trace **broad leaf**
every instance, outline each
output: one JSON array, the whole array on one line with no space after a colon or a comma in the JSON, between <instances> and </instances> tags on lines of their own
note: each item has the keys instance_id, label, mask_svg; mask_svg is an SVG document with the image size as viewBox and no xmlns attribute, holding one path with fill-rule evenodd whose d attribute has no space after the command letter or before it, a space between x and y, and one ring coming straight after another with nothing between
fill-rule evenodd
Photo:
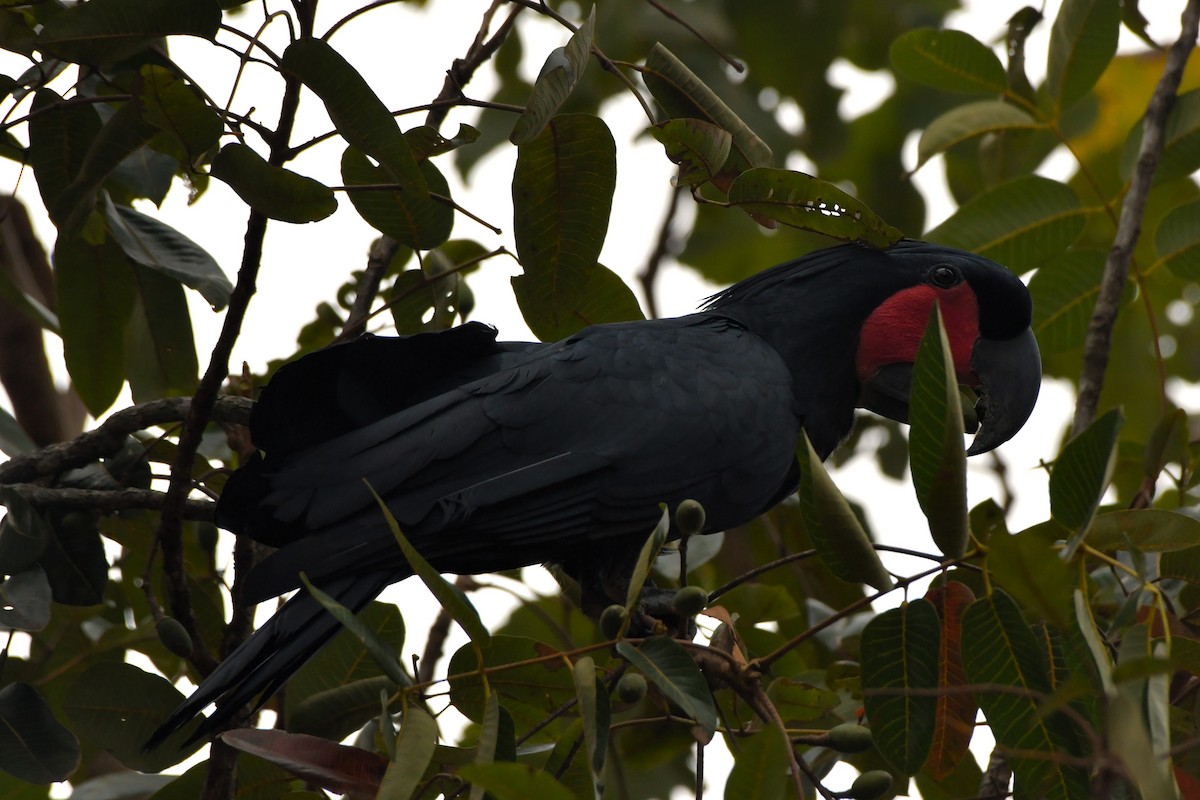
<instances>
[{"instance_id":1,"label":"broad leaf","mask_svg":"<svg viewBox=\"0 0 1200 800\"><path fill-rule=\"evenodd\" d=\"M1119 550L1137 549L1148 552L1168 552L1193 547L1200 538L1200 521L1188 515L1169 510L1151 509L1138 509L1103 513L1095 517L1088 535L1088 543L1091 547L1107 552Z\"/></svg>"},{"instance_id":2,"label":"broad leaf","mask_svg":"<svg viewBox=\"0 0 1200 800\"><path fill-rule=\"evenodd\" d=\"M13 682L0 689L0 769L12 776L31 783L44 784L65 780L79 765L80 746L76 736L56 719L50 706L35 689L25 683Z\"/></svg>"},{"instance_id":3,"label":"broad leaf","mask_svg":"<svg viewBox=\"0 0 1200 800\"><path fill-rule=\"evenodd\" d=\"M140 96L145 120L177 141L182 151L184 163L193 167L210 151L216 147L223 130L222 118L203 101L196 91L165 68L148 65L142 68L141 73L144 81Z\"/></svg>"},{"instance_id":4,"label":"broad leaf","mask_svg":"<svg viewBox=\"0 0 1200 800\"><path fill-rule=\"evenodd\" d=\"M537 137L566 100L582 78L589 61L595 26L595 6L593 6L587 20L574 32L566 46L557 48L549 54L533 87L524 111L515 124L509 139L512 144L520 146L530 143Z\"/></svg>"},{"instance_id":5,"label":"broad leaf","mask_svg":"<svg viewBox=\"0 0 1200 800\"><path fill-rule=\"evenodd\" d=\"M800 464L799 509L806 530L822 560L837 577L852 583L866 583L881 591L893 588L892 580L882 563L861 523L824 468L805 431L797 453Z\"/></svg>"},{"instance_id":6,"label":"broad leaf","mask_svg":"<svg viewBox=\"0 0 1200 800\"><path fill-rule=\"evenodd\" d=\"M333 214L337 207L337 202L331 189L320 182L269 163L246 145L234 142L223 147L212 163L210 174L229 185L253 209L273 219L295 223L305 223L321 220Z\"/></svg>"},{"instance_id":7,"label":"broad leaf","mask_svg":"<svg viewBox=\"0 0 1200 800\"><path fill-rule=\"evenodd\" d=\"M198 362L193 331L184 290L178 282L150 269L138 265L133 271L138 288L138 299L131 317L126 340L126 370L133 399L139 403L170 396L193 395L197 384Z\"/></svg>"},{"instance_id":8,"label":"broad leaf","mask_svg":"<svg viewBox=\"0 0 1200 800\"><path fill-rule=\"evenodd\" d=\"M1155 234L1155 246L1158 260L1150 269L1165 266L1177 276L1186 280L1200 280L1200 201L1194 201L1174 208L1162 219Z\"/></svg>"},{"instance_id":9,"label":"broad leaf","mask_svg":"<svg viewBox=\"0 0 1200 800\"><path fill-rule=\"evenodd\" d=\"M963 444L964 429L963 414L953 360L940 310L935 303L913 366L910 396L910 421L909 451L912 478L918 501L928 521L931 535L941 552L950 557L960 557L965 551L969 536L966 484L966 456Z\"/></svg>"},{"instance_id":10,"label":"broad leaf","mask_svg":"<svg viewBox=\"0 0 1200 800\"><path fill-rule=\"evenodd\" d=\"M595 663L591 657L586 656L577 660L573 667L577 704L584 735L585 755L592 774L594 792L601 797L604 788L603 777L605 760L609 742L609 732L611 721L611 712L608 692L597 674Z\"/></svg>"},{"instance_id":11,"label":"broad leaf","mask_svg":"<svg viewBox=\"0 0 1200 800\"><path fill-rule=\"evenodd\" d=\"M173 35L190 35L212 40L221 22L221 8L216 0L173 0L169 3L152 0L89 0L49 17L38 38L37 48L66 60L90 65L109 64L125 59L162 37Z\"/></svg>"},{"instance_id":12,"label":"broad leaf","mask_svg":"<svg viewBox=\"0 0 1200 800\"><path fill-rule=\"evenodd\" d=\"M1056 520L1074 532L1083 533L1087 528L1103 496L1114 466L1117 437L1124 421L1121 411L1115 408L1096 420L1086 429L1066 444L1055 461L1049 484L1051 511Z\"/></svg>"},{"instance_id":13,"label":"broad leaf","mask_svg":"<svg viewBox=\"0 0 1200 800\"><path fill-rule=\"evenodd\" d=\"M789 753L791 746L778 728L767 724L762 730L747 738L739 740L739 746L726 782L724 796L725 800L773 800L786 796L790 782L789 771L790 766Z\"/></svg>"},{"instance_id":14,"label":"broad leaf","mask_svg":"<svg viewBox=\"0 0 1200 800\"><path fill-rule=\"evenodd\" d=\"M372 796L377 792L388 762L375 753L358 748L341 745L327 740L302 734L293 734L275 730L240 729L221 734L222 741L237 750L251 754L277 765L308 782L335 792Z\"/></svg>"},{"instance_id":15,"label":"broad leaf","mask_svg":"<svg viewBox=\"0 0 1200 800\"><path fill-rule=\"evenodd\" d=\"M988 542L987 567L995 582L1003 587L1026 607L1062 630L1071 624L1070 617L1074 570L1058 556L1047 538L1034 529L1013 535L992 537Z\"/></svg>"},{"instance_id":16,"label":"broad leaf","mask_svg":"<svg viewBox=\"0 0 1200 800\"><path fill-rule=\"evenodd\" d=\"M396 741L395 759L387 765L387 770L379 786L378 797L390 800L409 800L421 782L435 752L438 739L438 723L425 711L414 704L406 709L400 731Z\"/></svg>"},{"instance_id":17,"label":"broad leaf","mask_svg":"<svg viewBox=\"0 0 1200 800\"><path fill-rule=\"evenodd\" d=\"M1099 291L1107 254L1097 250L1071 250L1041 266L1028 284L1033 303L1033 317L1031 325L1042 351L1047 354L1058 353L1082 346Z\"/></svg>"},{"instance_id":18,"label":"broad leaf","mask_svg":"<svg viewBox=\"0 0 1200 800\"><path fill-rule=\"evenodd\" d=\"M0 583L0 629L28 631L39 631L45 628L50 619L52 591L45 573L40 567L34 566L29 569L12 575Z\"/></svg>"},{"instance_id":19,"label":"broad leaf","mask_svg":"<svg viewBox=\"0 0 1200 800\"><path fill-rule=\"evenodd\" d=\"M528 800L533 797L539 800L577 800L577 796L556 780L551 773L526 764L503 762L494 762L486 764L473 763L460 768L458 774L472 785L480 787L498 800Z\"/></svg>"},{"instance_id":20,"label":"broad leaf","mask_svg":"<svg viewBox=\"0 0 1200 800\"><path fill-rule=\"evenodd\" d=\"M940 225L928 232L925 237L930 240L972 251L1003 264L1020 275L1063 253L1083 231L1088 213L1073 190L1064 184L1041 176L1028 176L1009 181L971 199Z\"/></svg>"},{"instance_id":21,"label":"broad leaf","mask_svg":"<svg viewBox=\"0 0 1200 800\"><path fill-rule=\"evenodd\" d=\"M911 690L932 690L938 687L938 662L940 625L937 613L930 601L918 599L881 613L868 622L861 635L861 649L863 701L876 747L889 763L904 775L914 775L926 761L933 738L937 708L937 697L914 695Z\"/></svg>"},{"instance_id":22,"label":"broad leaf","mask_svg":"<svg viewBox=\"0 0 1200 800\"><path fill-rule=\"evenodd\" d=\"M901 238L901 232L885 222L863 203L829 182L795 171L763 167L750 169L740 174L729 187L728 194L730 204L794 227L849 241L861 241L877 248L888 248Z\"/></svg>"},{"instance_id":23,"label":"broad leaf","mask_svg":"<svg viewBox=\"0 0 1200 800\"><path fill-rule=\"evenodd\" d=\"M11 458L36 449L36 445L11 414L0 407L0 452ZM4 573L4 569L0 569L0 573Z\"/></svg>"},{"instance_id":24,"label":"broad leaf","mask_svg":"<svg viewBox=\"0 0 1200 800\"><path fill-rule=\"evenodd\" d=\"M0 504L6 508L6 514L0 521L0 574L13 575L26 571L37 563L54 535L50 528L34 506L14 489L0 486Z\"/></svg>"},{"instance_id":25,"label":"broad leaf","mask_svg":"<svg viewBox=\"0 0 1200 800\"><path fill-rule=\"evenodd\" d=\"M1191 90L1176 97L1167 118L1163 139L1163 145L1154 179L1156 185L1190 175L1200 168L1200 90ZM1134 126L1125 144L1120 165L1122 179L1129 180L1140 152L1144 119Z\"/></svg>"},{"instance_id":26,"label":"broad leaf","mask_svg":"<svg viewBox=\"0 0 1200 800\"><path fill-rule=\"evenodd\" d=\"M934 156L974 137L1001 131L1038 129L1043 126L1025 111L1011 104L1000 101L987 100L967 104L953 108L930 122L923 132L918 143L918 168Z\"/></svg>"},{"instance_id":27,"label":"broad leaf","mask_svg":"<svg viewBox=\"0 0 1200 800\"><path fill-rule=\"evenodd\" d=\"M647 132L664 145L668 159L680 166L678 184L694 187L712 180L719 172L728 159L732 143L732 137L729 132L710 122L698 119L671 119L649 128Z\"/></svg>"},{"instance_id":28,"label":"broad leaf","mask_svg":"<svg viewBox=\"0 0 1200 800\"><path fill-rule=\"evenodd\" d=\"M516 725L523 730L533 726L565 702L576 698L572 672L563 668L563 661L524 663L513 668L506 665L529 661L549 654L544 645L529 638L501 635L495 635L488 645L477 649L473 644L465 645L452 655L448 669L451 704L470 720L481 724L486 712L485 689L479 672L482 667L488 668L487 683L491 693L499 696ZM557 735L552 729L541 732L534 741L553 741Z\"/></svg>"},{"instance_id":29,"label":"broad leaf","mask_svg":"<svg viewBox=\"0 0 1200 800\"><path fill-rule=\"evenodd\" d=\"M558 286L551 275L522 275L511 278L512 288L525 322L538 339L548 342L561 340L591 325L644 319L641 309L633 290L615 273L599 263L588 270L583 295L574 307L559 303Z\"/></svg>"},{"instance_id":30,"label":"broad leaf","mask_svg":"<svg viewBox=\"0 0 1200 800\"><path fill-rule=\"evenodd\" d=\"M1116 52L1121 16L1119 0L1064 0L1051 31L1045 90L1055 111L1066 109L1088 92L1100 77Z\"/></svg>"},{"instance_id":31,"label":"broad leaf","mask_svg":"<svg viewBox=\"0 0 1200 800\"><path fill-rule=\"evenodd\" d=\"M961 31L924 28L906 33L893 41L889 53L892 65L900 75L942 90L980 94L1002 94L1007 86L1004 67L991 49L970 35Z\"/></svg>"},{"instance_id":32,"label":"broad leaf","mask_svg":"<svg viewBox=\"0 0 1200 800\"><path fill-rule=\"evenodd\" d=\"M366 222L380 232L413 249L431 249L444 243L450 235L454 220L454 211L451 206L433 199L428 193L422 194L401 188L391 177L392 173L383 166L374 166L362 152L349 146L341 158L341 172L351 203ZM421 161L418 170L430 191L449 197L448 182L432 163Z\"/></svg>"},{"instance_id":33,"label":"broad leaf","mask_svg":"<svg viewBox=\"0 0 1200 800\"><path fill-rule=\"evenodd\" d=\"M689 717L695 721L703 733L703 741L707 741L715 731L717 721L716 708L706 680L693 660L679 643L667 636L656 636L646 640L636 647L628 640L617 642L616 651L639 671Z\"/></svg>"},{"instance_id":34,"label":"broad leaf","mask_svg":"<svg viewBox=\"0 0 1200 800\"><path fill-rule=\"evenodd\" d=\"M100 118L92 104L67 104L63 98L50 89L41 89L34 95L28 129L30 143L29 159L45 208L50 211L56 209L61 196L81 170L91 144L102 127Z\"/></svg>"},{"instance_id":35,"label":"broad leaf","mask_svg":"<svg viewBox=\"0 0 1200 800\"><path fill-rule=\"evenodd\" d=\"M936 697L936 712L930 750L925 766L937 781L949 776L967 756L975 725L978 706L973 694L960 690L966 683L961 650L962 616L966 608L975 598L970 588L959 581L947 581L939 588L932 588L925 597L937 611L940 621L939 649L937 656L937 686L946 693Z\"/></svg>"}]
</instances>

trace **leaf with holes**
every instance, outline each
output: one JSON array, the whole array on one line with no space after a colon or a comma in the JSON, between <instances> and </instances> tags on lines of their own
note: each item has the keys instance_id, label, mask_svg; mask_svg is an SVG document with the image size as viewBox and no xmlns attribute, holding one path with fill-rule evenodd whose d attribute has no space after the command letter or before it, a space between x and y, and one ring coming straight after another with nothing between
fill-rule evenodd
<instances>
[{"instance_id":1,"label":"leaf with holes","mask_svg":"<svg viewBox=\"0 0 1200 800\"><path fill-rule=\"evenodd\" d=\"M925 28L908 32L893 41L889 53L891 64L900 75L932 87L948 91L981 94L1002 94L1007 87L1006 74L1003 66L992 50L969 34L960 31Z\"/></svg>"}]
</instances>

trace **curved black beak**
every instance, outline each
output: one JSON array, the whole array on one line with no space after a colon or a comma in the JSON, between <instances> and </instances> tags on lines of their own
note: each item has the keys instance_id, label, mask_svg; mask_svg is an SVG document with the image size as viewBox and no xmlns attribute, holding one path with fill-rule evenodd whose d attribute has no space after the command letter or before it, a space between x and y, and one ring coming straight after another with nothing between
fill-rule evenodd
<instances>
[{"instance_id":1,"label":"curved black beak","mask_svg":"<svg viewBox=\"0 0 1200 800\"><path fill-rule=\"evenodd\" d=\"M1033 411L1039 393L1042 374L1039 348L1032 330L1028 328L1013 339L1002 340L978 339L972 353L971 366L982 386L976 409L981 428L968 451L968 455L975 455L992 450L1007 441L1019 431Z\"/></svg>"},{"instance_id":2,"label":"curved black beak","mask_svg":"<svg viewBox=\"0 0 1200 800\"><path fill-rule=\"evenodd\" d=\"M979 398L974 409L979 420L979 430L967 453L971 456L990 451L1012 438L1026 422L1034 407L1039 393L1042 373L1039 348L1032 330L1028 329L1014 338L1005 340L978 339L972 352L971 367L979 381ZM883 416L904 423L908 423L908 407L912 365L905 363L893 363L882 368L863 385L858 405Z\"/></svg>"}]
</instances>

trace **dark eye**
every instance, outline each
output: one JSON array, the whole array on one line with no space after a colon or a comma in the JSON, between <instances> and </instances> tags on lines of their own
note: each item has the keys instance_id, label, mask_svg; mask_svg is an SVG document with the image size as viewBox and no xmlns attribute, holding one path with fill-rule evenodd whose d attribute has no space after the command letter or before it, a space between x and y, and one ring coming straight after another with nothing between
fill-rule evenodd
<instances>
[{"instance_id":1,"label":"dark eye","mask_svg":"<svg viewBox=\"0 0 1200 800\"><path fill-rule=\"evenodd\" d=\"M961 278L958 272L952 267L944 264L933 267L928 276L929 282L935 286L941 288L949 288L956 285L960 282Z\"/></svg>"}]
</instances>

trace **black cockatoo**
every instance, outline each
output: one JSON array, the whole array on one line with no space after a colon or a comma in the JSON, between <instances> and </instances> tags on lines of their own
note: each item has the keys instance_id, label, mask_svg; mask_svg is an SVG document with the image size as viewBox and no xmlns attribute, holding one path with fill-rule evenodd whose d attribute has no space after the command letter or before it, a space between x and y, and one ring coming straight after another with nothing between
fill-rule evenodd
<instances>
[{"instance_id":1,"label":"black cockatoo","mask_svg":"<svg viewBox=\"0 0 1200 800\"><path fill-rule=\"evenodd\" d=\"M251 603L299 588L299 572L349 608L360 610L386 586L411 574L366 483L379 493L420 553L442 572L475 574L552 561L578 580L594 611L611 601L661 511L692 497L707 510L706 532L729 529L749 521L786 497L798 484L796 445L802 426L823 458L850 432L856 406L906 421L909 370L936 299L943 314L958 380L979 390L981 426L969 453L986 452L1011 438L1027 420L1038 394L1041 372L1027 289L1009 270L985 258L942 246L907 239L884 251L853 244L822 250L744 280L711 298L701 312L678 318L593 326L557 343L502 343L492 328L473 322L448 331L397 338L368 337L307 356L280 369L255 407L249 427L259 453L230 478L217 510L220 526L279 548L250 573ZM217 708L196 734L202 737L277 689L341 627L307 592L301 591L216 669L154 735L152 746L215 700Z\"/></svg>"}]
</instances>

